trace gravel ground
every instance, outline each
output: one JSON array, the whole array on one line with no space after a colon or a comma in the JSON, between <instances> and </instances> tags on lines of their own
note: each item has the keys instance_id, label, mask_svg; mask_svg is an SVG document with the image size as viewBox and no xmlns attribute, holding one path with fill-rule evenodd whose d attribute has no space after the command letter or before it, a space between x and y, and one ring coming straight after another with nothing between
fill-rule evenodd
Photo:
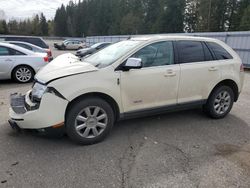
<instances>
[{"instance_id":1,"label":"gravel ground","mask_svg":"<svg viewBox=\"0 0 250 188\"><path fill-rule=\"evenodd\" d=\"M26 188L33 187L109 187L183 187L187 188L196 187L218 188L239 187L250 187L250 99L250 73L246 73L246 78L244 90L229 116L221 120L213 120L206 117L199 109L195 110L170 113L163 115L137 119L120 122L115 126L110 136L102 143L91 146L76 146L66 137L53 139L26 132L20 134L14 133L6 122L8 120L9 94L13 92L24 92L31 88L31 84L21 85L8 81L0 82L0 187L22 187ZM52 51L56 55L64 52Z\"/></svg>"}]
</instances>

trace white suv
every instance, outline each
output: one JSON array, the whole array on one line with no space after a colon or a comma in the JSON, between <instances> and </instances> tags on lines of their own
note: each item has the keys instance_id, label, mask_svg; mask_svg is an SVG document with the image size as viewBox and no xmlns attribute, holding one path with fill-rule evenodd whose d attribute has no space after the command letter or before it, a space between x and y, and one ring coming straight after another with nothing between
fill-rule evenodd
<instances>
[{"instance_id":1,"label":"white suv","mask_svg":"<svg viewBox=\"0 0 250 188\"><path fill-rule=\"evenodd\" d=\"M134 38L114 44L81 61L75 56L71 54L65 54L57 58L39 72L36 76L36 81L32 89L26 95L16 94L11 95L10 124L14 127L23 129L56 130L64 129L70 138L81 144L93 144L103 140L108 134L117 120L145 115L160 113L175 109L191 108L202 106L205 112L211 117L216 119L225 117L231 110L233 103L237 101L242 88L244 75L242 62L237 54L230 47L218 40L205 38L176 36L155 36L148 38Z\"/></svg>"}]
</instances>

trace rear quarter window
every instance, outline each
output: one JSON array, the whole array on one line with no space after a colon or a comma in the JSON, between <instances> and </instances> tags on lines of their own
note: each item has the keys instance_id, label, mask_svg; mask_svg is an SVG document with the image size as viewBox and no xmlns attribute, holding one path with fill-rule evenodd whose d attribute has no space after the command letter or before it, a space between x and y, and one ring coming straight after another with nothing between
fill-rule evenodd
<instances>
[{"instance_id":1,"label":"rear quarter window","mask_svg":"<svg viewBox=\"0 0 250 188\"><path fill-rule=\"evenodd\" d=\"M17 43L11 43L16 45L24 48L32 51L32 48L29 46L25 44Z\"/></svg>"},{"instance_id":2,"label":"rear quarter window","mask_svg":"<svg viewBox=\"0 0 250 188\"><path fill-rule=\"evenodd\" d=\"M17 50L10 48L9 50L11 55L27 55Z\"/></svg>"},{"instance_id":3,"label":"rear quarter window","mask_svg":"<svg viewBox=\"0 0 250 188\"><path fill-rule=\"evenodd\" d=\"M212 52L217 60L222 60L233 59L232 55L228 52L220 45L216 43L212 42L207 42L207 44L209 48Z\"/></svg>"}]
</instances>

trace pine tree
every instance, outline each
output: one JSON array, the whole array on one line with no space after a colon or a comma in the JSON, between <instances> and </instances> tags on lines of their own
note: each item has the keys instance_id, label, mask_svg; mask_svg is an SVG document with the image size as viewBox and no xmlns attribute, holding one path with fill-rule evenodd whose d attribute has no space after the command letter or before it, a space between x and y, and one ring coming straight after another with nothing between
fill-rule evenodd
<instances>
[{"instance_id":1,"label":"pine tree","mask_svg":"<svg viewBox=\"0 0 250 188\"><path fill-rule=\"evenodd\" d=\"M245 10L240 23L240 28L239 26L240 30L246 31L249 31L250 29L250 4Z\"/></svg>"},{"instance_id":2,"label":"pine tree","mask_svg":"<svg viewBox=\"0 0 250 188\"><path fill-rule=\"evenodd\" d=\"M48 24L46 19L44 15L43 14L42 12L40 16L40 23L39 24L40 28L39 26L40 30L40 35L45 36L49 35L48 34Z\"/></svg>"}]
</instances>

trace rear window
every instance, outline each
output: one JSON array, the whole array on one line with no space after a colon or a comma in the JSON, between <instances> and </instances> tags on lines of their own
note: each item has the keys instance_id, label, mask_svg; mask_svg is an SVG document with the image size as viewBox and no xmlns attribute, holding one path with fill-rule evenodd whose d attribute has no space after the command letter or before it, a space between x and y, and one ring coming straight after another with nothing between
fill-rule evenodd
<instances>
[{"instance_id":1,"label":"rear window","mask_svg":"<svg viewBox=\"0 0 250 188\"><path fill-rule=\"evenodd\" d=\"M177 41L176 44L177 49L178 53L178 59L179 63L188 63L197 62L201 62L206 60L204 51L202 43L198 41L190 41L186 40L188 41Z\"/></svg>"},{"instance_id":2,"label":"rear window","mask_svg":"<svg viewBox=\"0 0 250 188\"><path fill-rule=\"evenodd\" d=\"M233 59L233 58L223 47L216 43L212 42L207 42L207 44L210 49L214 54L214 55L218 61L219 60Z\"/></svg>"}]
</instances>

